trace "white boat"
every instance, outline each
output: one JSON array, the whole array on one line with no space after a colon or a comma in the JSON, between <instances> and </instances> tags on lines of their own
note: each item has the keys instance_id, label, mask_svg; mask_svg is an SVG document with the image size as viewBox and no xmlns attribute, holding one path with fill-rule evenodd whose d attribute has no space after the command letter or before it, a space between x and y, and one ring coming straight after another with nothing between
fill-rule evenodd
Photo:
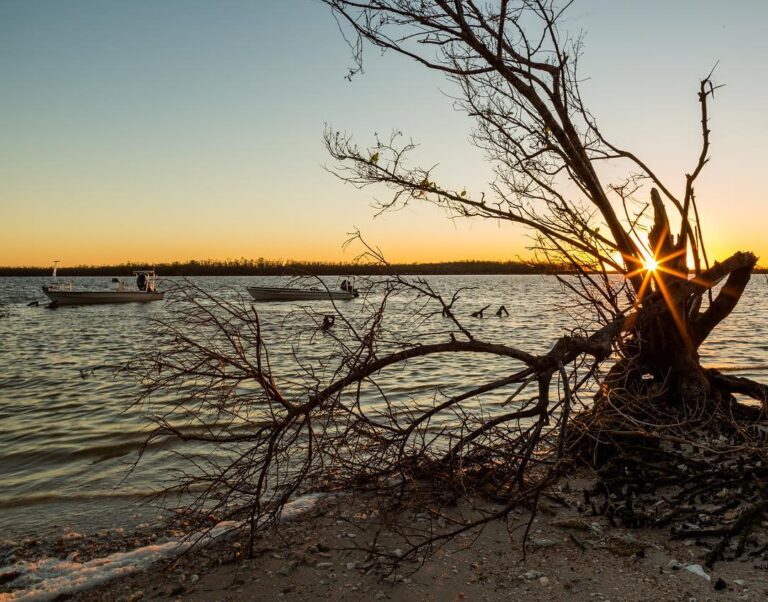
<instances>
[{"instance_id":1,"label":"white boat","mask_svg":"<svg viewBox=\"0 0 768 602\"><path fill-rule=\"evenodd\" d=\"M351 300L357 297L359 293L349 281L344 280L339 289L313 288L277 287L247 287L248 292L255 301L298 301L321 300Z\"/></svg>"},{"instance_id":2,"label":"white boat","mask_svg":"<svg viewBox=\"0 0 768 602\"><path fill-rule=\"evenodd\" d=\"M164 298L165 292L119 291L86 291L74 290L70 291L60 290L44 290L45 294L56 305L81 305L125 303L158 301Z\"/></svg>"},{"instance_id":3,"label":"white boat","mask_svg":"<svg viewBox=\"0 0 768 602\"><path fill-rule=\"evenodd\" d=\"M117 283L116 289L110 290L97 291L89 290L76 290L71 283L59 283L58 281L42 287L45 294L55 306L68 305L81 305L127 303L139 302L144 303L164 299L165 292L157 292L156 287L156 276L154 270L133 272L137 279L137 290L129 290L120 279L114 279ZM56 265L53 273L54 281L56 278Z\"/></svg>"}]
</instances>

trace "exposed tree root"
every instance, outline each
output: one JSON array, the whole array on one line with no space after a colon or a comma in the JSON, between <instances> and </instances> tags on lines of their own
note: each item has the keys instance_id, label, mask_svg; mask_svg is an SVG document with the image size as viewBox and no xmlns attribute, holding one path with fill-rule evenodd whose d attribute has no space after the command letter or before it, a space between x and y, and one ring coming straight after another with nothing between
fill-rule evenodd
<instances>
[{"instance_id":1,"label":"exposed tree root","mask_svg":"<svg viewBox=\"0 0 768 602\"><path fill-rule=\"evenodd\" d=\"M742 417L759 407L731 403L707 403L699 414L691 415L680 410L668 413L662 423L656 411L654 423L647 421L651 412L642 412L637 405L629 411L604 402L583 417L580 445L582 458L597 467L598 481L594 489L586 494L586 501L593 513L602 514L625 527L670 527L671 537L693 540L709 549L705 561L710 568L716 561L736 559L746 553L751 557L765 558L768 547L768 448L766 444L768 426Z\"/></svg>"}]
</instances>

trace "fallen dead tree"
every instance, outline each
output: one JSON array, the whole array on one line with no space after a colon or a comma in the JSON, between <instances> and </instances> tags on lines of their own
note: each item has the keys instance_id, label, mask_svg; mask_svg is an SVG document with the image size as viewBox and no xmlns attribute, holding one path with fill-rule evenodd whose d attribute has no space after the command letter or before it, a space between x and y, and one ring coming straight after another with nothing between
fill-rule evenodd
<instances>
[{"instance_id":1,"label":"fallen dead tree","mask_svg":"<svg viewBox=\"0 0 768 602\"><path fill-rule=\"evenodd\" d=\"M435 290L427 280L391 276L368 281L361 313L303 311L282 324L293 342L294 364L273 363L259 315L251 305L227 301L195 287L180 290L176 309L162 323L165 346L140 364L148 398L175 392L174 402L155 411L157 428L150 438L187 443L191 467L177 486L195 497L186 510L200 517L246 517L252 538L275 525L287 500L312 488L368 492L380 515L409 542L394 561L423 558L435 545L509 515L520 504L533 509L552 481L579 462L599 468L599 487L588 496L589 507L627 525L671 525L676 536L714 538L708 562L742 552L766 511L764 417L768 388L756 382L702 367L698 349L740 301L757 259L744 251L709 264L693 187L708 158L709 104L717 88L708 75L698 89L702 149L678 196L640 158L609 143L582 102L575 70L579 44L558 32L561 9L551 2L525 0L496 3L326 0L347 33L358 62L365 43L410 57L426 67L446 73L460 92L460 104L476 121L475 143L488 153L497 173L488 196L437 184L434 172L408 163L413 144L396 135L361 149L347 135L329 130L324 137L338 176L357 186L381 185L394 191L382 209L430 201L458 216L500 220L529 226L536 238L534 251L558 265L569 264L578 276L560 279L582 317L543 354L477 335L456 310L460 294ZM406 397L389 392L384 375L405 363L424 362L426 371L447 354L478 357L471 372L450 376L429 395ZM625 180L605 186L598 167L609 161L629 167ZM405 509L434 518L420 529L397 524ZM461 500L480 500L467 515L446 510ZM385 267L382 255L368 247L364 256ZM298 350L321 340L308 362Z\"/></svg>"}]
</instances>

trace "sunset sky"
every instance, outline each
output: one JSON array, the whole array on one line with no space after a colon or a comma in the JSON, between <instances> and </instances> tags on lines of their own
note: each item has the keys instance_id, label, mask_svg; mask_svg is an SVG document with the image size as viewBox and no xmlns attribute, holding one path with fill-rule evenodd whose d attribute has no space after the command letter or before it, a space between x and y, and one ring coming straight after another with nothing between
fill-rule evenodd
<instances>
[{"instance_id":1,"label":"sunset sky","mask_svg":"<svg viewBox=\"0 0 768 602\"><path fill-rule=\"evenodd\" d=\"M356 227L392 261L511 259L526 255L525 231L507 224L452 221L431 205L374 217L371 200L386 197L386 190L355 190L322 169L329 160L321 143L325 124L353 133L361 144L372 142L373 134L398 129L421 144L419 154L449 185L480 193L491 172L467 139L473 122L452 108L451 87L444 79L392 54L366 53L366 73L350 82L343 79L352 60L328 8L314 0L134 0L0 1L0 265L48 265L56 258L64 265L254 257L343 261L354 259L356 249L341 249L349 231ZM576 0L562 27L587 33L581 68L586 103L610 139L642 156L681 193L685 172L693 169L699 147L697 83L719 61L714 81L725 85L712 104L712 158L700 180L697 193L711 255L722 257L735 249L753 250L768 264L766 201L768 165L768 68L768 1L758 0L727 3L720 0Z\"/></svg>"}]
</instances>

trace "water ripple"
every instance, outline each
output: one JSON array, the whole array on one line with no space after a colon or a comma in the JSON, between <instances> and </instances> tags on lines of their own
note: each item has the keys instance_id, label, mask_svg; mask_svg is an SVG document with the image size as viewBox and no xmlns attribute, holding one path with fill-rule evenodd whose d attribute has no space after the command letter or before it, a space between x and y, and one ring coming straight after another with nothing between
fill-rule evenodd
<instances>
[{"instance_id":1,"label":"water ripple","mask_svg":"<svg viewBox=\"0 0 768 602\"><path fill-rule=\"evenodd\" d=\"M0 278L0 301L12 310L0 323L0 533L43 528L54 520L63 523L85 513L83 506L72 502L142 497L165 480L175 461L172 451L159 444L125 483L124 479L149 426L140 408L131 406L139 391L132 382L105 371L83 380L79 369L103 365L121 365L152 345L153 333L148 330L147 318L165 312L163 303L142 305L66 307L53 311L44 308L41 287L48 278ZM483 338L539 353L547 351L554 340L572 325L569 307L555 278L539 276L464 276L430 278L433 286L446 292L462 287L471 287L461 293L456 310L466 315L488 304L490 312L503 303L512 314L506 319L493 318L471 322ZM520 366L503 358L479 358L472 354L452 354L448 357L418 359L382 372L379 380L401 412L417 398L419 403L467 389L478 374L494 377L514 371ZM768 378L768 326L766 307L766 281L754 278L737 310L715 332L702 350L702 362L728 372L760 379ZM264 334L277 344L271 359L278 368L292 357L292 350L280 342L291 336L283 321L291 306L270 304L261 309ZM200 286L224 290L224 295L235 299L259 278L199 278ZM302 357L310 364L323 356L322 342L301 347ZM504 398L490 394L481 400L489 412ZM79 284L99 288L108 278L81 278ZM395 303L393 320L407 317ZM52 510L42 514L34 508L48 503ZM29 301L41 301L40 307L27 307Z\"/></svg>"}]
</instances>

